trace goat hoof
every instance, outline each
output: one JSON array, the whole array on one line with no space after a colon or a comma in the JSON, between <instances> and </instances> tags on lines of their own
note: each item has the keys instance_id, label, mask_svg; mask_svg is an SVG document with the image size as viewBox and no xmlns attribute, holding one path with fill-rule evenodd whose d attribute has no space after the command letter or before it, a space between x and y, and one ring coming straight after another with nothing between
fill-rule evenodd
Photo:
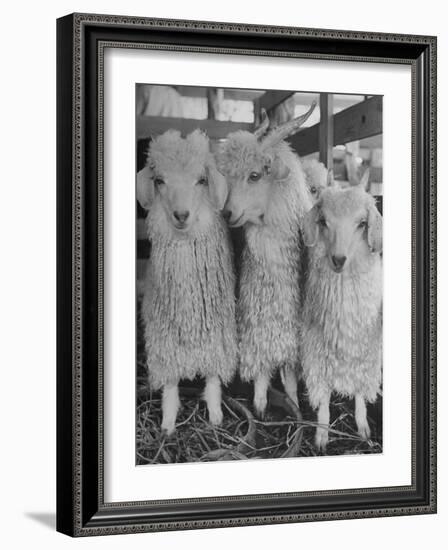
<instances>
[{"instance_id":1,"label":"goat hoof","mask_svg":"<svg viewBox=\"0 0 448 550\"><path fill-rule=\"evenodd\" d=\"M364 440L368 440L370 438L371 432L370 428L367 422L366 424L358 425L358 433Z\"/></svg>"},{"instance_id":2,"label":"goat hoof","mask_svg":"<svg viewBox=\"0 0 448 550\"><path fill-rule=\"evenodd\" d=\"M255 412L257 416L261 421L265 418L267 405L267 399L256 399L258 400L254 400L254 406Z\"/></svg>"},{"instance_id":3,"label":"goat hoof","mask_svg":"<svg viewBox=\"0 0 448 550\"><path fill-rule=\"evenodd\" d=\"M258 419L262 421L265 420L266 414L266 407L262 408L257 408L259 407L255 406L255 413Z\"/></svg>"},{"instance_id":4,"label":"goat hoof","mask_svg":"<svg viewBox=\"0 0 448 550\"><path fill-rule=\"evenodd\" d=\"M175 432L175 424L173 423L167 424L169 423L163 423L162 426L161 433L161 437L163 438L167 438L172 436Z\"/></svg>"},{"instance_id":5,"label":"goat hoof","mask_svg":"<svg viewBox=\"0 0 448 550\"><path fill-rule=\"evenodd\" d=\"M215 410L209 410L209 420L212 425L217 426L221 425L223 420L223 414L221 409L217 409Z\"/></svg>"},{"instance_id":6,"label":"goat hoof","mask_svg":"<svg viewBox=\"0 0 448 550\"><path fill-rule=\"evenodd\" d=\"M323 452L325 452L328 442L329 437L328 434L328 430L320 428L317 428L315 438L315 445L318 451Z\"/></svg>"}]
</instances>

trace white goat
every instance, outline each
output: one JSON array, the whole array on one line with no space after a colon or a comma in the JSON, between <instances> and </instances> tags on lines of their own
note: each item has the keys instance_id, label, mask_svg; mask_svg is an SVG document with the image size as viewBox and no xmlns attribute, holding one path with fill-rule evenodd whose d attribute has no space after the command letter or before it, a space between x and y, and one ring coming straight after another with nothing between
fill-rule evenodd
<instances>
[{"instance_id":1,"label":"white goat","mask_svg":"<svg viewBox=\"0 0 448 550\"><path fill-rule=\"evenodd\" d=\"M328 181L332 178L332 171L329 172L323 163L314 158L302 159L302 167L304 171L307 185L312 197L314 201L317 200L322 190L328 185Z\"/></svg>"},{"instance_id":2,"label":"white goat","mask_svg":"<svg viewBox=\"0 0 448 550\"><path fill-rule=\"evenodd\" d=\"M148 212L146 220L148 235L152 242L151 255L148 262L142 311L145 328L145 343L150 384L155 389L163 388L162 408L163 412L162 429L169 434L173 432L179 406L178 383L180 379L192 379L198 375L206 377L205 397L211 423L220 424L222 420L221 397L221 381L228 384L236 370L237 348L235 313L234 278L228 230L219 212L227 194L226 182L216 169L214 158L210 152L208 138L198 130L183 139L178 131L169 131L151 141L146 167L139 172L137 179L137 196L140 203Z\"/></svg>"},{"instance_id":3,"label":"white goat","mask_svg":"<svg viewBox=\"0 0 448 550\"><path fill-rule=\"evenodd\" d=\"M314 109L314 104L306 114L267 133L270 122L265 115L261 127L253 133L241 131L230 134L218 156L218 168L226 177L229 188L229 196L223 213L231 227L244 226L246 243L243 251L237 308L237 319L240 347L240 373L243 380L254 381L254 407L259 415L263 416L267 403L267 391L271 377L280 366L286 393L297 405L297 369L299 365L299 339L301 304L302 250L302 225L303 217L312 204L299 158L283 140L297 131Z\"/></svg>"},{"instance_id":4,"label":"white goat","mask_svg":"<svg viewBox=\"0 0 448 550\"><path fill-rule=\"evenodd\" d=\"M375 206L374 198L364 190L369 176L367 172L359 185L342 189L333 185L322 191L319 200L305 217L304 232L305 243L309 248L309 272L306 280L301 343L304 376L312 407L318 409L318 426L315 437L316 446L323 451L328 443L329 408L330 398L332 392L355 398L355 416L359 434L366 439L371 435L366 412L366 401L375 402L381 384L382 330L382 260L380 254L382 247L382 218Z\"/></svg>"}]
</instances>

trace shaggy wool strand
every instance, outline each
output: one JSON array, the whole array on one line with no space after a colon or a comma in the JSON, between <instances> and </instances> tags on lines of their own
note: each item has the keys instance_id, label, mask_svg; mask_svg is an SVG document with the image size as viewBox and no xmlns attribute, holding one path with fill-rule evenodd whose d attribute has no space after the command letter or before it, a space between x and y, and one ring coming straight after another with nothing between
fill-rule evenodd
<instances>
[{"instance_id":1,"label":"shaggy wool strand","mask_svg":"<svg viewBox=\"0 0 448 550\"><path fill-rule=\"evenodd\" d=\"M315 409L333 390L344 396L352 397L356 394L360 394L369 402L375 402L381 383L382 348L382 261L378 252L362 258L362 265L353 264L350 268L340 274L334 272L330 267L322 244L310 250L310 267L305 290L301 344L304 376L309 394L310 403Z\"/></svg>"},{"instance_id":2,"label":"shaggy wool strand","mask_svg":"<svg viewBox=\"0 0 448 550\"><path fill-rule=\"evenodd\" d=\"M302 272L304 249L302 237L302 222L304 214L310 207L311 203L299 159L287 148L286 144L282 144L282 155L289 168L288 176L284 179L274 182L268 210L265 215L265 222L261 225L248 224L245 228L246 245L243 254L237 311L237 318L240 346L240 372L242 379L250 381L262 373L272 377L277 369L282 366L299 369L300 365L300 348L299 335L301 328L302 288Z\"/></svg>"},{"instance_id":3,"label":"shaggy wool strand","mask_svg":"<svg viewBox=\"0 0 448 550\"><path fill-rule=\"evenodd\" d=\"M299 363L300 298L300 278L301 274L300 257L296 254L300 247L299 233L297 229L295 238L291 235L282 242L275 238L267 240L255 226L246 233L247 243L243 256L237 314L241 358L240 373L243 379L252 380L260 374L267 374L270 378L279 366L297 367ZM270 250L266 256L260 250L260 244ZM273 256L281 257L281 261L274 261Z\"/></svg>"},{"instance_id":4,"label":"shaggy wool strand","mask_svg":"<svg viewBox=\"0 0 448 550\"><path fill-rule=\"evenodd\" d=\"M164 230L157 221L157 204L147 216L147 229L152 241L151 257L148 261L143 308L147 362L150 384L156 390L164 385L178 383L180 379L192 379L196 376L219 375L223 383L228 383L235 373L237 356L234 286L231 252L227 228L217 212L210 213L210 223L199 231L180 237Z\"/></svg>"}]
</instances>

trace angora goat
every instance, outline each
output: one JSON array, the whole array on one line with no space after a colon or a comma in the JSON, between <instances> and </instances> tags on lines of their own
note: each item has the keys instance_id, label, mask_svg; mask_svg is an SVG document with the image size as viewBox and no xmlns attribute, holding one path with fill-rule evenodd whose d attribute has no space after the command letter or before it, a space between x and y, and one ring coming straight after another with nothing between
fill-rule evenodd
<instances>
[{"instance_id":1,"label":"angora goat","mask_svg":"<svg viewBox=\"0 0 448 550\"><path fill-rule=\"evenodd\" d=\"M301 306L302 248L302 219L312 204L299 158L283 140L297 131L314 109L314 104L306 114L269 132L269 121L265 115L260 128L253 133L241 131L230 134L218 157L218 168L226 177L229 188L229 195L223 213L231 227L244 226L246 244L243 251L237 308L237 319L240 347L240 373L243 380L254 381L254 407L259 415L263 416L267 403L267 391L271 377L280 366L286 393L297 404L297 369L299 365L299 337Z\"/></svg>"},{"instance_id":2,"label":"angora goat","mask_svg":"<svg viewBox=\"0 0 448 550\"><path fill-rule=\"evenodd\" d=\"M366 401L375 402L381 383L382 332L382 261L380 254L382 247L382 219L375 205L374 198L364 190L368 174L357 186L341 189L331 186L323 190L318 201L305 218L304 233L305 244L310 247L309 260L309 271L306 283L303 314L302 349L303 370L311 405L318 410L318 426L315 437L316 446L323 451L328 441L329 409L330 397L332 392L355 398L355 416L359 434L366 439L371 435L366 413Z\"/></svg>"},{"instance_id":3,"label":"angora goat","mask_svg":"<svg viewBox=\"0 0 448 550\"><path fill-rule=\"evenodd\" d=\"M317 200L322 190L328 185L328 181L332 178L332 171L329 172L323 163L318 161L314 157L309 159L302 159L302 167L304 171L307 185L313 199L313 200Z\"/></svg>"},{"instance_id":4,"label":"angora goat","mask_svg":"<svg viewBox=\"0 0 448 550\"><path fill-rule=\"evenodd\" d=\"M235 313L234 278L228 230L219 212L227 194L226 182L216 169L214 159L209 150L209 139L202 133L196 130L183 140L178 131L171 130L156 138L150 143L147 165L137 176L137 194L139 202L148 212L146 220L148 236L152 242L152 250L148 263L142 312L145 328L145 343L150 384L155 389L163 388L162 408L163 412L162 429L169 434L173 432L179 406L178 383L180 379L193 379L197 374L206 377L205 397L211 423L218 424L222 421L221 396L221 381L228 384L236 368L237 346Z\"/></svg>"}]
</instances>

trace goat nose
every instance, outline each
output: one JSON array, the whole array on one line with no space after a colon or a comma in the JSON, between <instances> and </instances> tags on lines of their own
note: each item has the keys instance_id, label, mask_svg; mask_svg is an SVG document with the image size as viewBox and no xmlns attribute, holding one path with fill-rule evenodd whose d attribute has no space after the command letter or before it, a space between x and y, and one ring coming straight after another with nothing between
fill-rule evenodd
<instances>
[{"instance_id":1,"label":"goat nose","mask_svg":"<svg viewBox=\"0 0 448 550\"><path fill-rule=\"evenodd\" d=\"M222 213L223 216L226 222L227 222L231 219L232 213L232 211L227 209L224 209Z\"/></svg>"},{"instance_id":2,"label":"goat nose","mask_svg":"<svg viewBox=\"0 0 448 550\"><path fill-rule=\"evenodd\" d=\"M177 211L177 210L173 212L174 217L181 223L184 223L188 218L190 213L188 212L190 211Z\"/></svg>"},{"instance_id":3,"label":"goat nose","mask_svg":"<svg viewBox=\"0 0 448 550\"><path fill-rule=\"evenodd\" d=\"M341 270L344 265L346 260L346 256L340 255L333 255L332 258L333 263L335 267L336 268Z\"/></svg>"}]
</instances>

